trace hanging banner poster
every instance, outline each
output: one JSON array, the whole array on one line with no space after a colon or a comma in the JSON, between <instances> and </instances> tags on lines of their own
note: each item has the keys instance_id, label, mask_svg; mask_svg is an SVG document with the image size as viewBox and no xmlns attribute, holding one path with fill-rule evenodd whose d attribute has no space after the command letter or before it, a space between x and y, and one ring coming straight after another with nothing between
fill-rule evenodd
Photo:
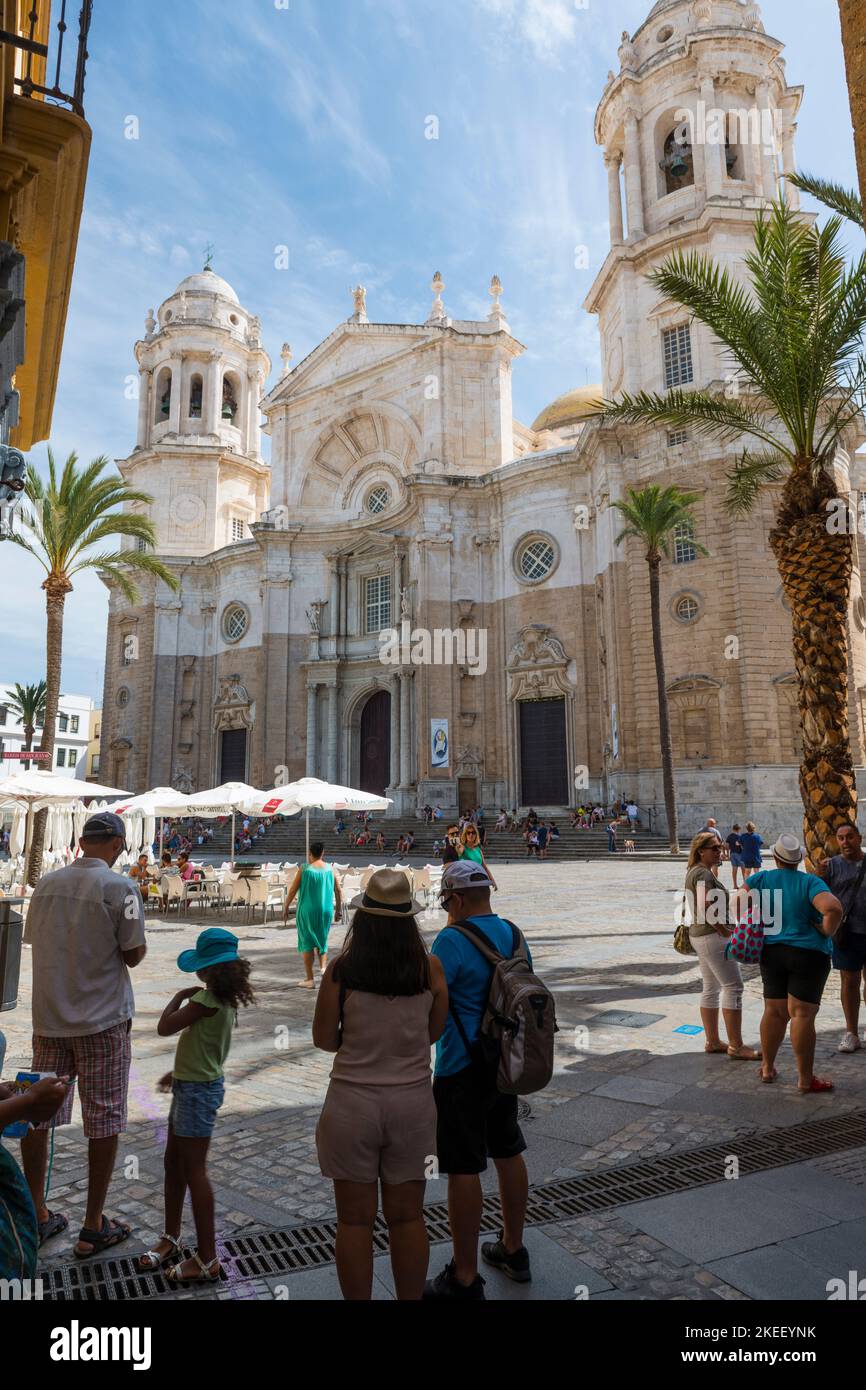
<instances>
[{"instance_id":1,"label":"hanging banner poster","mask_svg":"<svg viewBox=\"0 0 866 1390\"><path fill-rule=\"evenodd\" d=\"M448 768L450 763L449 724L448 719L431 719L431 768L436 769Z\"/></svg>"}]
</instances>

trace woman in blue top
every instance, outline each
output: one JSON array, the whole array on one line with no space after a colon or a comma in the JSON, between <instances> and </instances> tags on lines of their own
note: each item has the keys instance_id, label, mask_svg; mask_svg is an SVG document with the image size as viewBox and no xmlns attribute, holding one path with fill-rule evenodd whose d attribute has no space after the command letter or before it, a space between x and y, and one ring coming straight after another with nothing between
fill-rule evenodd
<instances>
[{"instance_id":1,"label":"woman in blue top","mask_svg":"<svg viewBox=\"0 0 866 1390\"><path fill-rule=\"evenodd\" d=\"M815 1077L813 1068L816 1042L815 1021L831 966L832 939L842 919L843 906L817 875L799 872L803 853L797 837L783 834L772 848L776 869L754 872L736 896L740 916L752 900L754 917L759 900L765 940L761 963L765 1005L761 1028L763 1082L772 1083L777 1077L775 1061L790 1020L791 1042L797 1063L800 1092L808 1094L833 1091L832 1082Z\"/></svg>"}]
</instances>

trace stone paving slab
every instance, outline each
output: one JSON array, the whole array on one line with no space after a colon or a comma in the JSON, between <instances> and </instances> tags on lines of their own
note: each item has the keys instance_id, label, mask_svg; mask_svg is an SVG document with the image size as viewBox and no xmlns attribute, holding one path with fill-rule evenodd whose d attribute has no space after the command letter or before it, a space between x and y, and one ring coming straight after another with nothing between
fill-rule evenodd
<instances>
[{"instance_id":1,"label":"stone paving slab","mask_svg":"<svg viewBox=\"0 0 866 1390\"><path fill-rule=\"evenodd\" d=\"M790 1301L823 1300L827 1299L827 1276L813 1265L790 1250L777 1244L709 1263L706 1268L726 1283L754 1300Z\"/></svg>"},{"instance_id":2,"label":"stone paving slab","mask_svg":"<svg viewBox=\"0 0 866 1390\"><path fill-rule=\"evenodd\" d=\"M727 1182L633 1205L628 1208L628 1219L634 1226L696 1261L706 1263L837 1225L835 1220L793 1200L787 1192L777 1195L763 1187L753 1187L745 1180Z\"/></svg>"},{"instance_id":3,"label":"stone paving slab","mask_svg":"<svg viewBox=\"0 0 866 1390\"><path fill-rule=\"evenodd\" d=\"M829 1277L847 1278L849 1271L858 1271L858 1278L866 1277L866 1218L837 1224L834 1228L820 1230L787 1239L782 1247L826 1272Z\"/></svg>"},{"instance_id":4,"label":"stone paving slab","mask_svg":"<svg viewBox=\"0 0 866 1390\"><path fill-rule=\"evenodd\" d=\"M651 1080L639 1073L617 1077L594 1090L591 1095L648 1106L668 1105L684 1089L677 1085Z\"/></svg>"}]
</instances>

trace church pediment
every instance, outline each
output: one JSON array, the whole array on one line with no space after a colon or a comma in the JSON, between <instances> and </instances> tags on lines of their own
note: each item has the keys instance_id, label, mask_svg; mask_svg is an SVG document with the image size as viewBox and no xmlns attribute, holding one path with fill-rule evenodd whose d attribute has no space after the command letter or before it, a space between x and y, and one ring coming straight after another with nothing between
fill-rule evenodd
<instances>
[{"instance_id":1,"label":"church pediment","mask_svg":"<svg viewBox=\"0 0 866 1390\"><path fill-rule=\"evenodd\" d=\"M275 407L288 404L299 397L323 387L333 390L344 380L347 391L351 389L354 378L382 365L392 359L396 361L428 341L430 335L416 326L362 325L347 323L336 329L300 363L279 382L262 404L265 413Z\"/></svg>"}]
</instances>

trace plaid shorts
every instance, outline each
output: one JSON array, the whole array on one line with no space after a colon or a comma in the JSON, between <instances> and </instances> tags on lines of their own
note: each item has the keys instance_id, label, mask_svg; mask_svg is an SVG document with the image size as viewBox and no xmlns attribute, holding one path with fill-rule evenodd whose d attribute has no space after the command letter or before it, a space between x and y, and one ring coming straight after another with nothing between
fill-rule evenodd
<instances>
[{"instance_id":1,"label":"plaid shorts","mask_svg":"<svg viewBox=\"0 0 866 1390\"><path fill-rule=\"evenodd\" d=\"M64 1038L33 1037L33 1071L52 1072L59 1077L77 1078L81 1100L84 1136L89 1139L112 1138L125 1130L127 1121L127 1100L131 1055L131 1019L97 1034ZM71 1122L74 1087L70 1087L68 1094L54 1119L36 1127L47 1130L52 1124L65 1125Z\"/></svg>"}]
</instances>

